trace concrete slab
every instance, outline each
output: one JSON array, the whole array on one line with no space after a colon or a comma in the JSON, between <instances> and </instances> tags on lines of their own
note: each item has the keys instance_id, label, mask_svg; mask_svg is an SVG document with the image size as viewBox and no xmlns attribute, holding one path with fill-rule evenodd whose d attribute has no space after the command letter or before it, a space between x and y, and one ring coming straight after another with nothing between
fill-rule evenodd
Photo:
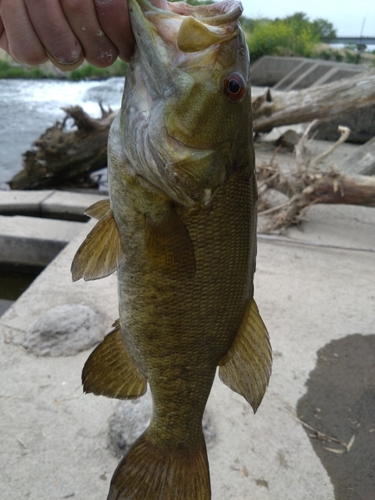
<instances>
[{"instance_id":1,"label":"concrete slab","mask_svg":"<svg viewBox=\"0 0 375 500\"><path fill-rule=\"evenodd\" d=\"M315 60L309 60L305 59L273 87L276 90L289 90L293 87L295 82L302 78L307 74L311 72L316 66Z\"/></svg>"},{"instance_id":2,"label":"concrete slab","mask_svg":"<svg viewBox=\"0 0 375 500\"><path fill-rule=\"evenodd\" d=\"M304 88L312 85L316 85L318 80L321 83L328 83L342 78L346 78L360 72L369 70L366 66L357 65L332 61L326 61L319 59L314 59L299 57L290 57L264 56L259 59L251 66L252 72L252 81L253 85L262 86L270 86L282 90L289 90L299 88ZM303 87L300 80L301 76L314 65L315 69L314 74L310 74L309 78L306 79ZM298 78L300 85L294 86L293 82L297 82ZM331 68L335 68L335 71L330 72Z\"/></svg>"},{"instance_id":3,"label":"concrete slab","mask_svg":"<svg viewBox=\"0 0 375 500\"><path fill-rule=\"evenodd\" d=\"M7 215L24 215L73 220L87 220L84 211L91 205L98 201L106 198L107 196L103 194L53 190L17 191L0 191L0 214Z\"/></svg>"},{"instance_id":4,"label":"concrete slab","mask_svg":"<svg viewBox=\"0 0 375 500\"><path fill-rule=\"evenodd\" d=\"M290 72L294 71L299 65L305 61L305 59L296 57L291 58L283 57L264 56L251 65L251 76L252 84L256 86L273 86L282 79Z\"/></svg>"},{"instance_id":5,"label":"concrete slab","mask_svg":"<svg viewBox=\"0 0 375 500\"><path fill-rule=\"evenodd\" d=\"M108 198L108 196L104 196L100 194L91 194L71 192L61 191L54 191L52 195L43 201L41 205L41 212L43 216L56 218L71 219L77 220L77 218L83 220L88 218L84 214L85 210L91 205L103 199Z\"/></svg>"},{"instance_id":6,"label":"concrete slab","mask_svg":"<svg viewBox=\"0 0 375 500\"><path fill-rule=\"evenodd\" d=\"M117 317L117 308L114 304L117 299L116 280L114 275L103 280L85 282L81 280L75 283L72 282L70 268L72 260L76 251L86 235L96 222L92 221L88 223L75 223L76 227L75 236L42 273L35 279L31 285L0 319L1 324L16 332L25 332L32 322L53 307L69 303L80 303L94 306L106 316L109 327ZM19 342L22 337L16 336L14 341ZM65 224L69 225L74 223L61 221ZM53 224L57 221L49 221Z\"/></svg>"},{"instance_id":7,"label":"concrete slab","mask_svg":"<svg viewBox=\"0 0 375 500\"><path fill-rule=\"evenodd\" d=\"M306 390L305 383L317 360L317 351L333 339L341 339L354 333L365 335L375 334L374 314L375 308L374 274L375 256L373 252L290 243L285 244L283 239L265 239L260 236L255 280L256 298L263 318L269 329L274 352L273 376L263 403L255 416L243 400L216 379L208 404L208 410L217 437L209 449L213 500L331 500L335 498L334 487L300 422L295 419L297 403ZM49 500L73 497L81 500L106 499L110 479L118 461L113 455L108 444L108 420L116 405L114 401L81 393L80 373L88 352L64 358L37 358L25 352L19 345L29 324L52 307L64 303L81 303L94 306L107 316L109 326L117 316L116 276L93 282L71 284L69 269L72 256L83 238L82 234L71 242L0 320L0 330L5 342L0 344L1 390L0 467L2 471L0 499L26 498L33 500ZM353 247L369 243L363 233L373 229L360 221L373 221L363 212L357 212L347 227L346 241ZM326 223L324 213L316 213L316 220L310 241L317 242ZM348 215L342 214L344 228ZM340 247L344 240L338 239L336 247Z\"/></svg>"},{"instance_id":8,"label":"concrete slab","mask_svg":"<svg viewBox=\"0 0 375 500\"><path fill-rule=\"evenodd\" d=\"M85 224L80 222L66 221L44 219L36 217L12 216L0 216L0 264L18 264L28 266L44 267L50 263L56 256L81 230Z\"/></svg>"},{"instance_id":9,"label":"concrete slab","mask_svg":"<svg viewBox=\"0 0 375 500\"><path fill-rule=\"evenodd\" d=\"M286 235L295 242L310 242L316 245L338 247L375 253L375 208L347 205L335 205L331 206L322 204L311 207L306 215L307 223L303 224L300 228L294 227L288 229ZM357 236L354 240L352 236L354 232ZM374 284L375 282L375 272L374 274Z\"/></svg>"},{"instance_id":10,"label":"concrete slab","mask_svg":"<svg viewBox=\"0 0 375 500\"><path fill-rule=\"evenodd\" d=\"M8 191L0 191L0 214L6 215L9 214L26 215L24 214L33 215L41 215L41 204L49 198L55 192L52 190L28 191L15 191L10 190Z\"/></svg>"}]
</instances>

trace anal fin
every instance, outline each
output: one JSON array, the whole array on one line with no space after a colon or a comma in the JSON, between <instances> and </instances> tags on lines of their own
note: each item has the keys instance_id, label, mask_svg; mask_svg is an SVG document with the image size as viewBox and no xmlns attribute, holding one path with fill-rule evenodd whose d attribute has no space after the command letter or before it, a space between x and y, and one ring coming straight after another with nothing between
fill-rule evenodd
<instances>
[{"instance_id":1,"label":"anal fin","mask_svg":"<svg viewBox=\"0 0 375 500\"><path fill-rule=\"evenodd\" d=\"M123 254L118 229L113 215L112 210L107 210L87 236L76 253L71 266L72 278L74 282L82 278L86 281L105 277L116 271L123 258ZM97 202L101 205L95 207L96 203L88 209L87 214L93 214L94 218L102 213L104 202Z\"/></svg>"},{"instance_id":2,"label":"anal fin","mask_svg":"<svg viewBox=\"0 0 375 500\"><path fill-rule=\"evenodd\" d=\"M147 391L147 382L145 377L141 373L128 353L122 340L119 322L116 321L114 330L109 333L94 351L90 355L84 366L82 374L82 380L84 392L120 399L131 399L140 397Z\"/></svg>"},{"instance_id":3,"label":"anal fin","mask_svg":"<svg viewBox=\"0 0 375 500\"><path fill-rule=\"evenodd\" d=\"M224 357L220 360L219 367L219 375L222 381L230 388L244 397L252 407L255 413L262 400L270 378L272 362L272 351L267 330L261 318L255 301L251 300L245 314L239 330L230 348Z\"/></svg>"}]
</instances>

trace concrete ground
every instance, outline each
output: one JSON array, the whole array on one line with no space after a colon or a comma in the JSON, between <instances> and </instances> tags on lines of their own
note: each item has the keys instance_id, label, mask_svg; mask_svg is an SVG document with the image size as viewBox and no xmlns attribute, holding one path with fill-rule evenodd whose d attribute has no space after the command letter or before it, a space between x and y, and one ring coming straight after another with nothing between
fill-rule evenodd
<instances>
[{"instance_id":1,"label":"concrete ground","mask_svg":"<svg viewBox=\"0 0 375 500\"><path fill-rule=\"evenodd\" d=\"M314 206L308 213L309 222L300 229L291 229L285 237L259 235L255 295L261 314L269 330L274 354L273 372L268 390L255 417L245 401L216 379L206 408L215 434L208 447L211 475L213 500L373 500L375 496L375 398L374 373L375 345L375 210L371 208ZM88 229L86 225L6 313L0 319L0 330L3 340L0 344L0 440L0 500L57 500L71 498L82 500L105 499L111 477L118 462L109 439L109 422L118 404L115 400L82 394L80 375L89 351L66 357L35 357L20 346L31 323L56 305L81 304L96 307L107 327L103 336L117 317L116 279L114 275L100 281L72 283L69 270L72 258Z\"/></svg>"}]
</instances>

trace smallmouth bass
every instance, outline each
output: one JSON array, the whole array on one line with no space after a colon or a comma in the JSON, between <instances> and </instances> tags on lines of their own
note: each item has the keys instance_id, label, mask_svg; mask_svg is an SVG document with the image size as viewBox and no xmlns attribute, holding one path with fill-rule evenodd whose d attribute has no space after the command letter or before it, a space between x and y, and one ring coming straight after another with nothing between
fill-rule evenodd
<instances>
[{"instance_id":1,"label":"smallmouth bass","mask_svg":"<svg viewBox=\"0 0 375 500\"><path fill-rule=\"evenodd\" d=\"M202 416L217 369L223 382L246 399L256 411L262 399L270 378L272 357L268 334L253 298L253 278L256 254L257 193L254 161L248 48L238 21L243 6L235 0L195 7L182 3L168 3L169 11L156 8L146 0L129 0L130 15L137 46L127 72L121 109L110 130L108 147L109 201L99 202L88 209L87 214L99 220L77 252L72 265L73 279L99 279L117 270L120 316L113 329L93 352L85 364L82 377L85 392L122 399L137 398L144 394L149 383L153 401L153 414L150 424L120 463L112 479L108 500L207 500L211 498L208 462L202 427Z\"/></svg>"}]
</instances>

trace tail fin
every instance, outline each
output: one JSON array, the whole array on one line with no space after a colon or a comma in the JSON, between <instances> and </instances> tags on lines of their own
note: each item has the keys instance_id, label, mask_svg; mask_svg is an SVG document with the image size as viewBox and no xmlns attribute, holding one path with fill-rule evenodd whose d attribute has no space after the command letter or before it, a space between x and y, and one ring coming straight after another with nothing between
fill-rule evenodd
<instances>
[{"instance_id":1,"label":"tail fin","mask_svg":"<svg viewBox=\"0 0 375 500\"><path fill-rule=\"evenodd\" d=\"M206 448L203 436L200 445L193 450L178 450L161 447L153 443L147 430L138 439L125 457L120 462L113 476L107 500L211 500L209 469Z\"/></svg>"}]
</instances>

